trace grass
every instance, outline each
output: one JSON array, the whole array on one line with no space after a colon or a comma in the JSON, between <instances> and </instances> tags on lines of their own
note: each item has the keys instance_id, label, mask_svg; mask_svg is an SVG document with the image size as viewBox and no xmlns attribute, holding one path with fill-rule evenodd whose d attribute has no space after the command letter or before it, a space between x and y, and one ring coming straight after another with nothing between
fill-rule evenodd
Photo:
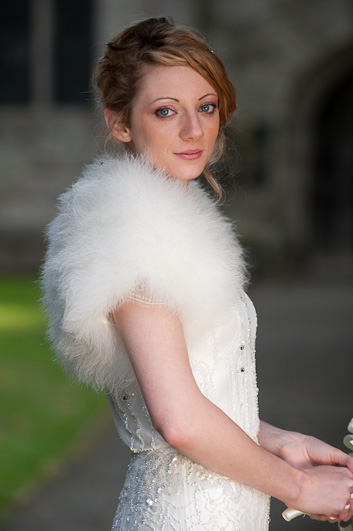
<instances>
[{"instance_id":1,"label":"grass","mask_svg":"<svg viewBox=\"0 0 353 531\"><path fill-rule=\"evenodd\" d=\"M75 383L67 377L57 363L53 362L54 356L45 337L45 324L38 301L39 297L39 290L33 278L15 277L0 277L0 357L1 361L0 384L0 518L5 515L11 503L36 482L50 467L52 462L68 450L79 433L89 426L93 419L107 407L105 397Z\"/></svg>"}]
</instances>

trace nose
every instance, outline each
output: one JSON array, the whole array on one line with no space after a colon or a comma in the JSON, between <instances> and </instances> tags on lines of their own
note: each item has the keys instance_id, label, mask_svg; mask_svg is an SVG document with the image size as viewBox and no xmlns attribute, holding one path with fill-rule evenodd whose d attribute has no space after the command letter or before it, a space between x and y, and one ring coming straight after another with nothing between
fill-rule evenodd
<instances>
[{"instance_id":1,"label":"nose","mask_svg":"<svg viewBox=\"0 0 353 531\"><path fill-rule=\"evenodd\" d=\"M200 118L197 112L189 112L185 115L180 132L180 137L184 140L192 140L201 138L204 134L202 126L200 122Z\"/></svg>"}]
</instances>

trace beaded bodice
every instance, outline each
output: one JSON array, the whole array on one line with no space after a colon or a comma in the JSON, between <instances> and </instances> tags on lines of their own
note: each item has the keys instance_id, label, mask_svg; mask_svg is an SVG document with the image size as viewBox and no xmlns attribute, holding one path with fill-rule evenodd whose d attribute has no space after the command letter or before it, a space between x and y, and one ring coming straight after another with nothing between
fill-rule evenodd
<instances>
[{"instance_id":1,"label":"beaded bodice","mask_svg":"<svg viewBox=\"0 0 353 531\"><path fill-rule=\"evenodd\" d=\"M268 527L269 497L263 493L210 471L190 460L168 444L154 429L147 409L139 389L135 387L117 396L108 396L113 415L121 438L134 453L120 498L120 502L111 531L190 531L266 531ZM255 310L249 298L242 291L238 296L234 305L221 322L197 345L188 346L191 367L195 379L202 393L222 410L256 441L259 426L255 358L255 336L257 323Z\"/></svg>"},{"instance_id":2,"label":"beaded bodice","mask_svg":"<svg viewBox=\"0 0 353 531\"><path fill-rule=\"evenodd\" d=\"M220 324L189 351L191 368L198 387L207 398L221 409L249 435L252 439L256 440L258 429L258 414L255 357L255 338L257 322L255 310L249 298L245 293L241 291L236 303ZM154 428L142 396L136 384L115 396L108 395L109 402L120 437L133 453L148 450L155 450L166 446L167 444Z\"/></svg>"}]
</instances>

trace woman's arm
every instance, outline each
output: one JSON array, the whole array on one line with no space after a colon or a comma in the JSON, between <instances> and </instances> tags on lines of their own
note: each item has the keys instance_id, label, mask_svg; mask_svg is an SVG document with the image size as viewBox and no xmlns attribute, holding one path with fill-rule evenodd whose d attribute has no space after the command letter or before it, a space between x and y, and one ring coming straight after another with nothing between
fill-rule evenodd
<instances>
[{"instance_id":1,"label":"woman's arm","mask_svg":"<svg viewBox=\"0 0 353 531\"><path fill-rule=\"evenodd\" d=\"M287 505L307 513L337 515L341 520L349 517L348 511L343 509L353 489L352 474L347 468L319 467L306 470L299 470L255 443L225 414L200 392L192 375L182 327L178 318L164 309L131 302L114 313L114 318L133 366L154 425L167 442L191 459L207 468L230 478L235 479L280 499Z\"/></svg>"}]
</instances>

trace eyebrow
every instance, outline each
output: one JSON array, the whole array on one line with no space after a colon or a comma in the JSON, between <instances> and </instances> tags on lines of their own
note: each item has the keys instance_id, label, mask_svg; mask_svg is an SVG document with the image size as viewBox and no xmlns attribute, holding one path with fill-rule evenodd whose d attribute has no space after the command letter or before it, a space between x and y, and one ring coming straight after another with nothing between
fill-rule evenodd
<instances>
[{"instance_id":1,"label":"eyebrow","mask_svg":"<svg viewBox=\"0 0 353 531\"><path fill-rule=\"evenodd\" d=\"M177 102L181 102L177 98L165 96L166 97L160 97L152 101L151 103L154 103L158 101L167 99L172 100ZM208 93L198 99L198 101L200 101L205 98L209 96L216 96L217 98L217 94L215 93Z\"/></svg>"},{"instance_id":2,"label":"eyebrow","mask_svg":"<svg viewBox=\"0 0 353 531\"><path fill-rule=\"evenodd\" d=\"M151 103L157 102L157 101L166 99L173 100L177 102L181 101L177 99L172 97L164 96L166 97L160 97L152 101Z\"/></svg>"},{"instance_id":3,"label":"eyebrow","mask_svg":"<svg viewBox=\"0 0 353 531\"><path fill-rule=\"evenodd\" d=\"M216 93L207 93L207 94L203 96L201 98L200 97L198 101L199 101L205 98L206 97L210 96L214 96L218 97Z\"/></svg>"}]
</instances>

